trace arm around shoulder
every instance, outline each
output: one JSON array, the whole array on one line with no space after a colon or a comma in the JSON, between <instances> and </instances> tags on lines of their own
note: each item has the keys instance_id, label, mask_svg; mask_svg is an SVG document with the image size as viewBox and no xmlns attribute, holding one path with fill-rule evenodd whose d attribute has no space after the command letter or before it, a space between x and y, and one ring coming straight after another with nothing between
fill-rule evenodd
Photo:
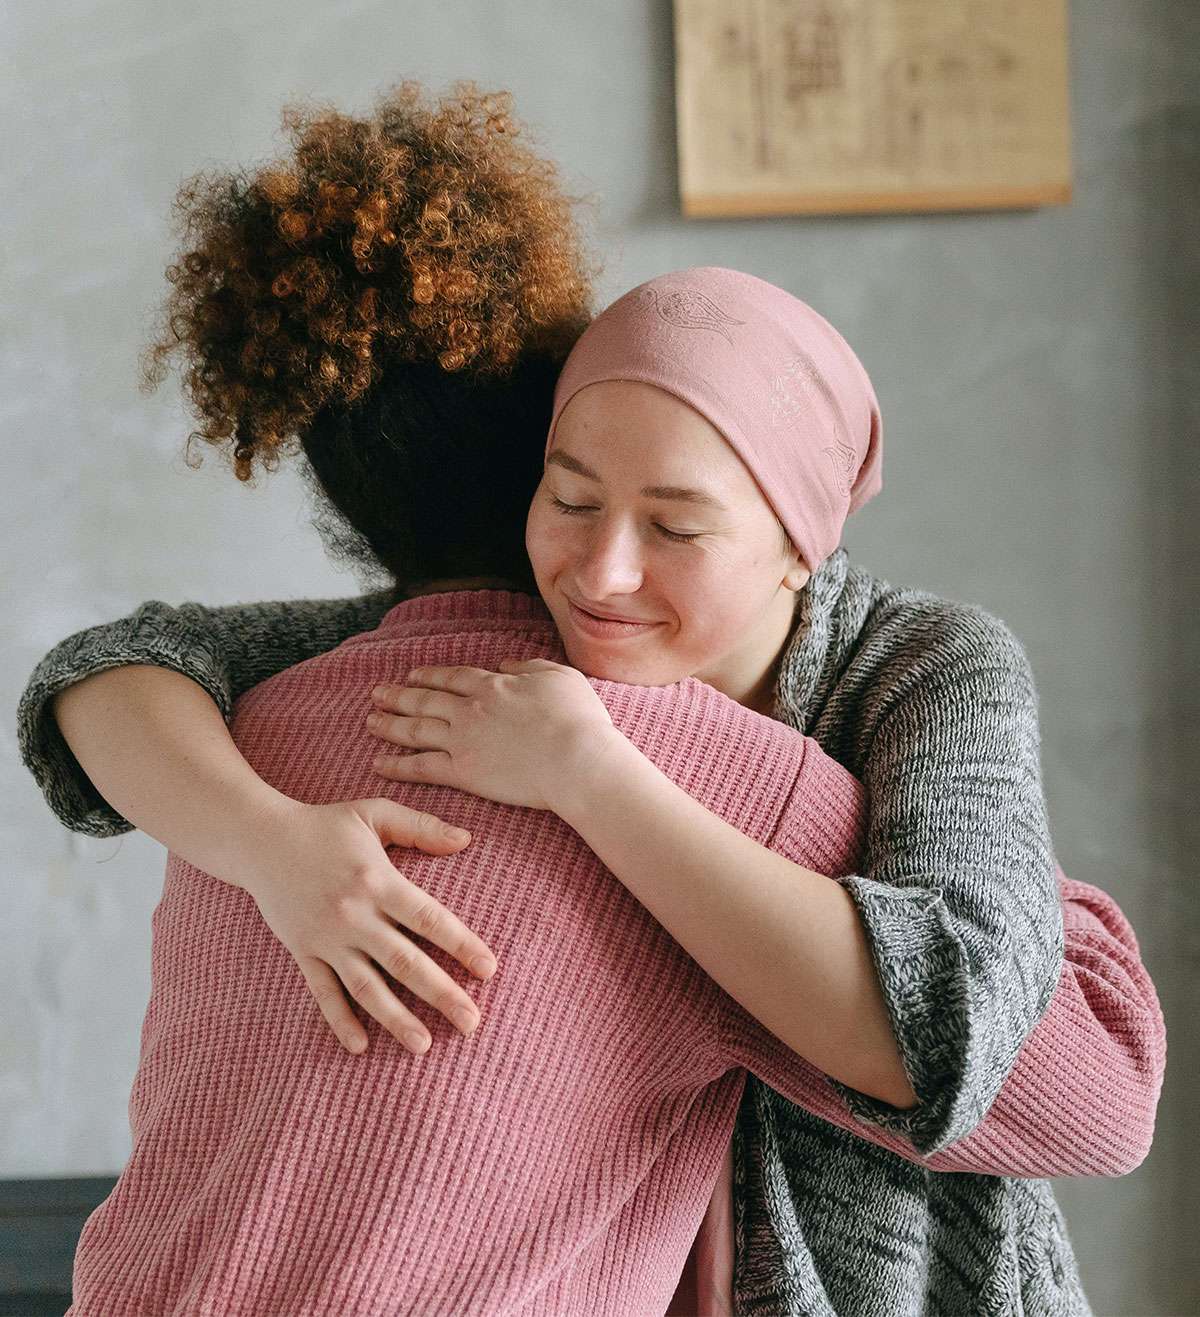
<instances>
[{"instance_id":1,"label":"arm around shoulder","mask_svg":"<svg viewBox=\"0 0 1200 1317\"><path fill-rule=\"evenodd\" d=\"M237 696L273 673L330 648L348 636L372 628L394 600L389 590L347 599L281 601L210 608L193 602L175 606L149 600L127 617L76 632L51 649L35 667L20 698L17 713L18 744L22 758L55 815L68 829L95 837L115 836L136 826L101 794L63 735L55 716L56 696L84 680L116 668L142 664L176 672L204 690L222 718L229 719ZM110 705L117 697L115 679L107 682L103 700ZM82 717L97 694L95 686L78 705ZM136 700L142 688L133 685L126 692Z\"/></svg>"}]
</instances>

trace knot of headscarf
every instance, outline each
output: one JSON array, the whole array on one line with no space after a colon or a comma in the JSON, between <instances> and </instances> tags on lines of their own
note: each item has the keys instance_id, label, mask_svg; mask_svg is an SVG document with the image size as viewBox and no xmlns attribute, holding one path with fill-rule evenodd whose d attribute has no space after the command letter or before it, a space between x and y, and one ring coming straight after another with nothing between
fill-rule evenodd
<instances>
[{"instance_id":1,"label":"knot of headscarf","mask_svg":"<svg viewBox=\"0 0 1200 1317\"><path fill-rule=\"evenodd\" d=\"M742 459L812 573L839 544L845 518L880 491L882 426L875 392L861 361L834 327L812 308L788 292L754 276L722 267L696 267L653 278L626 293L593 320L572 350L558 379L546 449L549 454L558 419L573 396L591 384L612 380L643 381L673 394L709 420Z\"/></svg>"}]
</instances>

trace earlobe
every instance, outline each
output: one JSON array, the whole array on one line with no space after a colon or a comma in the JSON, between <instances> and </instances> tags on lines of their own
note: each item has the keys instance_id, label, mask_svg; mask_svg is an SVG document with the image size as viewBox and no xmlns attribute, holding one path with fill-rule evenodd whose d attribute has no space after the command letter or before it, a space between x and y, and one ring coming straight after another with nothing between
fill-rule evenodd
<instances>
[{"instance_id":1,"label":"earlobe","mask_svg":"<svg viewBox=\"0 0 1200 1317\"><path fill-rule=\"evenodd\" d=\"M802 563L798 563L790 569L783 579L783 585L788 589L797 593L804 588L812 575Z\"/></svg>"}]
</instances>

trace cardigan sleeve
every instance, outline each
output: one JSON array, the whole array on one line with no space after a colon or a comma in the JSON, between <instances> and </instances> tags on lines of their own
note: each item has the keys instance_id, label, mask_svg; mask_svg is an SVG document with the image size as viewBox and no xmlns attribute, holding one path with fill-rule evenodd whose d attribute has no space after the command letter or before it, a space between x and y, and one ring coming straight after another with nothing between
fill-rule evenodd
<instances>
[{"instance_id":1,"label":"cardigan sleeve","mask_svg":"<svg viewBox=\"0 0 1200 1317\"><path fill-rule=\"evenodd\" d=\"M1048 1009L1027 1041L983 1120L968 1134L937 1153L921 1154L905 1134L854 1116L830 1077L790 1050L738 1003L722 993L718 1025L726 1063L743 1065L789 1101L818 1118L930 1170L1038 1179L1061 1177L1117 1177L1137 1169L1150 1150L1164 1074L1166 1045L1163 1015L1150 975L1141 961L1134 931L1115 901L1099 888L1066 877L1057 869L1065 929L1065 956L1060 981Z\"/></svg>"},{"instance_id":2,"label":"cardigan sleeve","mask_svg":"<svg viewBox=\"0 0 1200 1317\"><path fill-rule=\"evenodd\" d=\"M1064 927L1040 770L1040 739L1036 689L1026 653L1006 624L982 610L963 606L949 628L930 620L928 631L914 630L916 657L908 653L870 737L860 773L871 803L863 872L841 878L862 917L896 1039L917 1103L906 1111L831 1079L855 1117L904 1134L923 1155L941 1151L979 1126L1053 997L1064 962Z\"/></svg>"},{"instance_id":3,"label":"cardigan sleeve","mask_svg":"<svg viewBox=\"0 0 1200 1317\"><path fill-rule=\"evenodd\" d=\"M1069 880L1054 862L1055 896L1064 916L1065 955L1051 1003L1024 1045L982 1121L963 1137L934 1153L918 1150L909 1133L857 1116L843 1094L855 1095L784 1044L738 1002L714 985L718 1071L738 1064L810 1114L932 1170L1041 1179L1064 1176L1120 1176L1136 1168L1149 1152L1165 1065L1165 1032L1161 1009L1131 926L1112 897L1087 883ZM790 790L780 799L766 844L785 857L837 879L862 869L871 805L860 782L811 739L777 723L770 748L728 746L728 766L747 792L757 776L749 764L799 765Z\"/></svg>"},{"instance_id":4,"label":"cardigan sleeve","mask_svg":"<svg viewBox=\"0 0 1200 1317\"><path fill-rule=\"evenodd\" d=\"M18 703L17 730L20 753L53 812L67 828L86 835L105 837L133 830L131 824L101 797L62 737L52 712L51 701L59 691L87 677L113 667L132 664L165 667L185 675L204 688L229 721L237 696L275 673L333 647L351 635L373 628L396 601L393 590L384 590L349 598L279 601L209 607L194 602L173 606L151 599L124 618L78 631L60 642L41 659L30 676Z\"/></svg>"}]
</instances>

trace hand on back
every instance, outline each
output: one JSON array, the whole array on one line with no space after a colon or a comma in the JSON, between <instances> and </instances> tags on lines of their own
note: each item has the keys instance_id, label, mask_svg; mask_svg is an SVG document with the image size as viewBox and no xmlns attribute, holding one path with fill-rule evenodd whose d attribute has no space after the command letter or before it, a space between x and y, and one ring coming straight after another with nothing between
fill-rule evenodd
<instances>
[{"instance_id":1,"label":"hand on back","mask_svg":"<svg viewBox=\"0 0 1200 1317\"><path fill-rule=\"evenodd\" d=\"M413 847L434 855L451 855L470 843L470 834L388 799L374 798L315 805L289 800L280 805L254 837L236 884L252 894L267 925L294 957L327 1023L345 1048L354 1053L366 1048L366 1033L351 1008L346 993L412 1052L422 1054L431 1042L426 1026L394 995L379 968L443 1014L466 1035L477 1026L480 1013L466 992L405 934L409 932L437 945L482 979L490 977L497 964L488 946L455 916L404 876L385 852L386 845Z\"/></svg>"}]
</instances>

